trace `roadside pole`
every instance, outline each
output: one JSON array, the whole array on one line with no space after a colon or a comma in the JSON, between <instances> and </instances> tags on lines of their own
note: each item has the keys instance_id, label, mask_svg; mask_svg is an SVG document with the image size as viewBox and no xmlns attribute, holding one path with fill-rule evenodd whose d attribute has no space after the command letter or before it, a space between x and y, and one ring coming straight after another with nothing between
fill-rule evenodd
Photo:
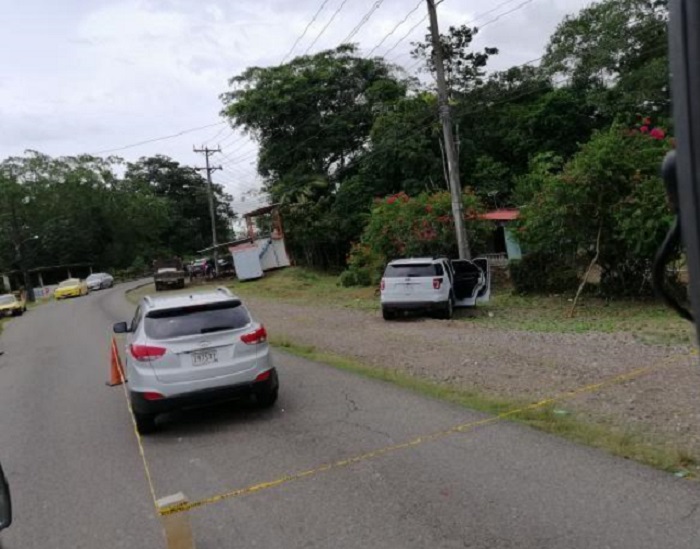
<instances>
[{"instance_id":1,"label":"roadside pole","mask_svg":"<svg viewBox=\"0 0 700 549\"><path fill-rule=\"evenodd\" d=\"M194 167L199 171L206 171L208 198L211 222L212 239L212 243L214 254L215 272L218 279L219 274L218 251L218 245L216 229L216 222L213 191L212 187L211 172L217 170L222 170L221 166L211 167L209 159L212 154L221 152L220 146L215 149L211 149L207 147L203 147L199 149L193 148L194 152L205 154L205 167Z\"/></svg>"},{"instance_id":2,"label":"roadside pole","mask_svg":"<svg viewBox=\"0 0 700 549\"><path fill-rule=\"evenodd\" d=\"M458 159L456 149L444 70L442 46L440 40L435 0L427 0L433 49L433 58L436 71L440 116L443 128L443 133L448 166L448 171L452 203L452 209L455 225L458 249L460 259L472 259L464 221L462 198Z\"/></svg>"}]
</instances>

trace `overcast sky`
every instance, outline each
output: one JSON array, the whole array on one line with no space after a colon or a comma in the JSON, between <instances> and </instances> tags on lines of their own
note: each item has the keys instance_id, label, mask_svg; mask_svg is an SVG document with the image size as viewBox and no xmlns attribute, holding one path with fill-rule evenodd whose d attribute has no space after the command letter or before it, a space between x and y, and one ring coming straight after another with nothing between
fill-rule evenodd
<instances>
[{"instance_id":1,"label":"overcast sky","mask_svg":"<svg viewBox=\"0 0 700 549\"><path fill-rule=\"evenodd\" d=\"M324 1L319 0L0 0L0 159L32 148L51 155L96 153L208 125L215 125L177 137L113 152L129 160L155 154L166 154L185 164L201 164L202 157L192 152L192 145L221 145L226 156L217 155L225 170L215 176L239 202L243 192L256 186L254 145L221 122L219 94L227 89L227 80L251 65L262 66L280 63ZM490 64L490 69L501 69L540 57L549 36L564 16L591 2L587 0L443 0L438 7L441 29L465 23L483 27L475 42L477 46L497 46L501 52ZM335 13L335 18L309 52L334 47L345 38L373 7L380 4L353 39L367 53L418 4L418 0L329 0L293 52L302 55ZM427 28L423 22L387 56L391 61L411 68L410 40L421 39ZM425 1L374 53L381 56L426 15Z\"/></svg>"}]
</instances>

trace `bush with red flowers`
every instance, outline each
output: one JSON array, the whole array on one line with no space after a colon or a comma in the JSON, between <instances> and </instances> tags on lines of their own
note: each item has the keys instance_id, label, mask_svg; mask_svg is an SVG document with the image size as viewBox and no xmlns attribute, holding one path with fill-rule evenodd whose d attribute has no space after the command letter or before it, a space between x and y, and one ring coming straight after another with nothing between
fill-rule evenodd
<instances>
[{"instance_id":1,"label":"bush with red flowers","mask_svg":"<svg viewBox=\"0 0 700 549\"><path fill-rule=\"evenodd\" d=\"M444 255L456 257L456 239L451 207L451 197L448 191L411 197L402 192L375 201L370 218L359 244L354 245L348 257L348 269L341 276L341 283L346 286L374 284L378 282L386 262L399 257ZM470 192L464 192L463 203L468 235L473 250L478 250L491 228L490 223L477 220L477 214L483 210L477 196Z\"/></svg>"}]
</instances>

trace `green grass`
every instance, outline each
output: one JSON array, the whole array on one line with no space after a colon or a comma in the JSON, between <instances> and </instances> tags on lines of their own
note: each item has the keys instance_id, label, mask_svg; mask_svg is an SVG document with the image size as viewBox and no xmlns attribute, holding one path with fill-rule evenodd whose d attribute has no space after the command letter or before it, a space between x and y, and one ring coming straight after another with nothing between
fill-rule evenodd
<instances>
[{"instance_id":1,"label":"green grass","mask_svg":"<svg viewBox=\"0 0 700 549\"><path fill-rule=\"evenodd\" d=\"M570 298L561 296L516 296L509 289L500 290L496 288L489 303L480 306L461 317L480 326L538 332L579 333L594 332L612 333L619 332L631 333L642 342L654 344L690 344L693 339L693 327L659 302L651 301L622 300L607 302L601 299L586 297L579 301L573 318L568 317L571 306Z\"/></svg>"},{"instance_id":2,"label":"green grass","mask_svg":"<svg viewBox=\"0 0 700 549\"><path fill-rule=\"evenodd\" d=\"M345 307L369 310L379 310L379 298L376 294L376 288L362 287L345 288L338 284L338 277L301 268L294 267L266 273L265 277L257 281L243 282L235 282L229 285L234 292L242 296L250 296L309 304L321 303L338 307Z\"/></svg>"},{"instance_id":3,"label":"green grass","mask_svg":"<svg viewBox=\"0 0 700 549\"><path fill-rule=\"evenodd\" d=\"M233 292L242 297L255 297L302 304L320 304L338 307L345 307L368 310L378 310L379 304L374 288L345 288L338 285L338 277L301 268L290 268L282 270L267 272L264 278L254 281L243 282L237 281L222 281L212 284L195 284L183 290L174 290L179 293L203 290L222 285L229 287ZM127 292L129 300L136 304L143 295L154 294L153 284Z\"/></svg>"},{"instance_id":4,"label":"green grass","mask_svg":"<svg viewBox=\"0 0 700 549\"><path fill-rule=\"evenodd\" d=\"M597 332L610 333L630 333L641 342L652 344L691 344L694 336L692 327L659 302L624 300L606 302L600 299L585 297L579 301L574 318L569 318L570 298L563 296L515 296L509 288L494 288L490 302L470 309L457 310L456 319L487 328L538 332L577 333ZM268 273L260 280L247 282L223 281L214 285L225 284L241 297L254 297L308 305L350 308L371 311L379 311L379 298L374 287L346 288L339 285L337 276L294 267ZM129 292L129 299L135 303L144 295L154 292L152 285ZM212 285L201 285L179 291L190 292L206 288Z\"/></svg>"},{"instance_id":5,"label":"green grass","mask_svg":"<svg viewBox=\"0 0 700 549\"><path fill-rule=\"evenodd\" d=\"M542 431L560 436L572 441L601 449L620 457L637 461L665 471L694 476L698 470L698 460L687 451L660 443L637 431L617 427L608 422L595 423L581 419L571 412L563 412L567 401L562 401L556 405L527 410L508 416L507 420L525 424ZM284 338L271 337L271 344L291 354L374 379L384 381L426 396L460 405L467 408L496 415L526 406L527 402L510 400L466 390L455 386L431 382L390 369L366 365L354 359L316 349L312 346L299 345Z\"/></svg>"}]
</instances>

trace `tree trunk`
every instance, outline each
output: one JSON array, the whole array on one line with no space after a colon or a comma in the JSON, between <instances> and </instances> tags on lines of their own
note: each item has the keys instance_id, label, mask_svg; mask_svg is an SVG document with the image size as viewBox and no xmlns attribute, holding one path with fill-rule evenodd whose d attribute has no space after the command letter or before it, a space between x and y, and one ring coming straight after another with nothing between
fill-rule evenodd
<instances>
[{"instance_id":1,"label":"tree trunk","mask_svg":"<svg viewBox=\"0 0 700 549\"><path fill-rule=\"evenodd\" d=\"M602 220L601 220L598 231L596 241L595 254L588 267L585 273L582 281L578 289L572 304L569 314L569 318L573 318L575 314L575 308L580 295L582 292L587 282L589 276L592 269L596 263L599 257L600 249L600 243L602 231Z\"/></svg>"}]
</instances>

